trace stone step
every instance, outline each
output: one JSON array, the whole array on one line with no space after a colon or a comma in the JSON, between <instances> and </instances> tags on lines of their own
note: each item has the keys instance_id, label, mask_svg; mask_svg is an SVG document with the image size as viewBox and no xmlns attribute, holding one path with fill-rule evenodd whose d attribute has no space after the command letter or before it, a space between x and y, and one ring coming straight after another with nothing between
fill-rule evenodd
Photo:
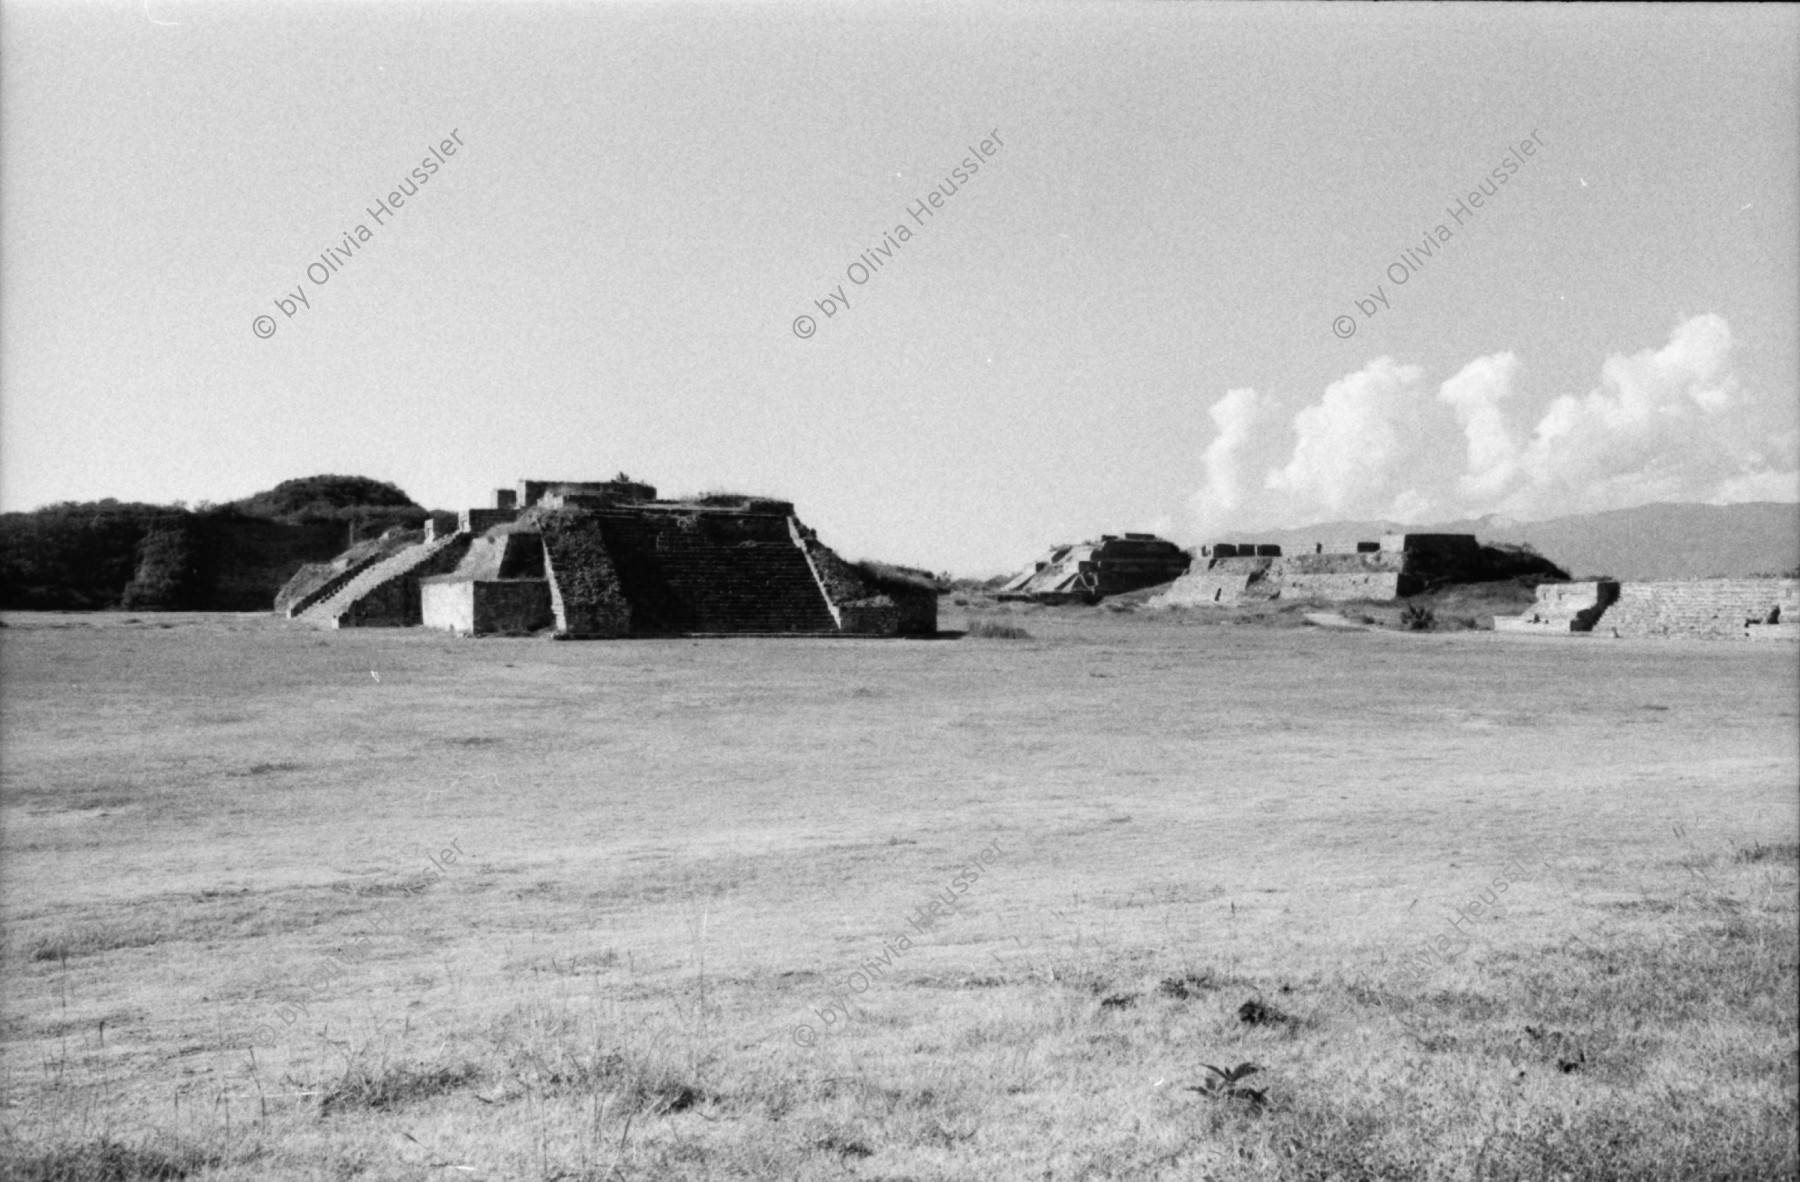
<instances>
[{"instance_id":1,"label":"stone step","mask_svg":"<svg viewBox=\"0 0 1800 1182\"><path fill-rule=\"evenodd\" d=\"M418 543L397 552L363 571L334 593L304 610L297 618L327 626L341 627L360 602L397 580L404 579L453 550L459 560L472 540L469 534L457 532L432 541Z\"/></svg>"}]
</instances>

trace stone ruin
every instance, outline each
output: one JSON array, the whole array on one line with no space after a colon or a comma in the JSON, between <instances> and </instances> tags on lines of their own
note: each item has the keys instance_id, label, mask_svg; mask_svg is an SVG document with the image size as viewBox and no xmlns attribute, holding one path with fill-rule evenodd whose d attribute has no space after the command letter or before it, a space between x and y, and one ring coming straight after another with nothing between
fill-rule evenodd
<instances>
[{"instance_id":1,"label":"stone ruin","mask_svg":"<svg viewBox=\"0 0 1800 1182\"><path fill-rule=\"evenodd\" d=\"M1739 638L1757 640L1800 639L1800 578L1743 578L1630 583L1602 580L1539 585L1532 609L1517 617L1495 616L1496 632L1551 634L1587 633L1622 638L1657 637Z\"/></svg>"},{"instance_id":2,"label":"stone ruin","mask_svg":"<svg viewBox=\"0 0 1800 1182\"><path fill-rule=\"evenodd\" d=\"M1210 605L1223 606L1282 599L1357 600L1393 600L1446 584L1487 581L1522 574L1541 574L1566 579L1566 574L1538 556L1521 551L1481 546L1473 534L1386 534L1377 541L1317 542L1301 552L1285 553L1280 545L1261 543L1218 543L1201 546L1188 573L1147 605L1154 607Z\"/></svg>"},{"instance_id":3,"label":"stone ruin","mask_svg":"<svg viewBox=\"0 0 1800 1182\"><path fill-rule=\"evenodd\" d=\"M799 521L790 502L721 493L686 500L659 500L653 487L622 477L605 482L520 481L516 488L496 490L493 507L465 509L453 530L429 525L423 535L394 532L353 547L330 563L304 566L276 597L277 613L329 627L424 625L467 634L524 633L547 629L567 638L731 634L892 636L935 634L938 589L928 573L842 560Z\"/></svg>"},{"instance_id":4,"label":"stone ruin","mask_svg":"<svg viewBox=\"0 0 1800 1182\"><path fill-rule=\"evenodd\" d=\"M1120 535L1104 535L1097 541L1054 546L1047 556L1002 586L996 594L1000 600L1028 600L1045 603L1078 602L1092 604L1106 597L1161 584L1178 578L1189 568L1190 556L1176 545L1153 534L1127 533Z\"/></svg>"}]
</instances>

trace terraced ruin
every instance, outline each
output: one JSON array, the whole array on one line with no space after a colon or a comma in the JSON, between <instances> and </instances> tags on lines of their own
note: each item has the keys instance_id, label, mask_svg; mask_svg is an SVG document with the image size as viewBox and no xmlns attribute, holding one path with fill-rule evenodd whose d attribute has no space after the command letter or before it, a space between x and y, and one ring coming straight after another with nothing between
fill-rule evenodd
<instances>
[{"instance_id":1,"label":"terraced ruin","mask_svg":"<svg viewBox=\"0 0 1800 1182\"><path fill-rule=\"evenodd\" d=\"M1552 634L1588 633L1619 638L1645 637L1774 640L1800 639L1800 578L1743 578L1621 583L1607 579L1540 586L1532 609L1518 616L1495 616L1495 631Z\"/></svg>"},{"instance_id":2,"label":"terraced ruin","mask_svg":"<svg viewBox=\"0 0 1800 1182\"><path fill-rule=\"evenodd\" d=\"M1376 541L1316 542L1310 551L1285 555L1280 545L1257 543L1218 543L1202 546L1190 569L1164 593L1150 601L1151 606L1233 605L1278 599L1361 600L1393 600L1451 584L1485 582L1520 576L1566 579L1568 574L1534 553L1518 547L1483 546L1470 534L1388 534Z\"/></svg>"},{"instance_id":3,"label":"terraced ruin","mask_svg":"<svg viewBox=\"0 0 1800 1182\"><path fill-rule=\"evenodd\" d=\"M1028 600L1044 603L1097 603L1103 598L1161 584L1177 578L1189 568L1189 555L1174 544L1152 534L1128 533L1121 535L1104 535L1097 541L1053 546L1050 553L1001 587L997 596L1000 600Z\"/></svg>"},{"instance_id":4,"label":"terraced ruin","mask_svg":"<svg viewBox=\"0 0 1800 1182\"><path fill-rule=\"evenodd\" d=\"M566 638L731 634L892 636L935 633L937 586L925 572L843 560L798 519L790 502L750 496L718 494L687 500L657 500L655 488L622 477L606 482L520 481L516 488L497 490L493 507L466 509L448 534L429 524L423 534L394 532L346 551L331 563L307 566L280 592L275 608L289 617L330 627L429 626L467 634L526 633L549 629Z\"/></svg>"}]
</instances>

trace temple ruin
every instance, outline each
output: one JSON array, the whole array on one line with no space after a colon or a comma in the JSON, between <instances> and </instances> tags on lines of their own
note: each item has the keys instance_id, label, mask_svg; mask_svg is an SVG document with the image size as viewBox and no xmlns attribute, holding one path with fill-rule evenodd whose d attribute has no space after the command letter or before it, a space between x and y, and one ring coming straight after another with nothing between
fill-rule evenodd
<instances>
[{"instance_id":1,"label":"temple ruin","mask_svg":"<svg viewBox=\"0 0 1800 1182\"><path fill-rule=\"evenodd\" d=\"M927 573L871 563L848 563L819 541L786 501L730 494L660 501L653 487L622 477L600 482L521 480L515 488L497 489L492 507L465 509L454 528L391 534L353 547L331 563L303 566L275 600L279 614L329 627L424 626L477 635L552 630L561 637L623 637L728 634L894 636L936 633L937 585Z\"/></svg>"},{"instance_id":2,"label":"temple ruin","mask_svg":"<svg viewBox=\"0 0 1800 1182\"><path fill-rule=\"evenodd\" d=\"M1626 583L1604 580L1539 585L1532 609L1518 616L1495 616L1494 629L1499 632L1550 634L1589 634L1621 638L1800 639L1800 578L1721 579Z\"/></svg>"},{"instance_id":3,"label":"temple ruin","mask_svg":"<svg viewBox=\"0 0 1800 1182\"><path fill-rule=\"evenodd\" d=\"M1029 600L1046 603L1076 602L1093 604L1106 597L1161 584L1176 579L1189 568L1189 555L1173 543L1147 533L1127 533L1120 535L1104 535L1097 541L1054 546L1048 555L1001 587L996 596L1002 600Z\"/></svg>"},{"instance_id":4,"label":"temple ruin","mask_svg":"<svg viewBox=\"0 0 1800 1182\"><path fill-rule=\"evenodd\" d=\"M1386 534L1376 541L1316 542L1299 553L1284 553L1282 546L1263 543L1218 543L1201 546L1190 569L1167 592L1149 601L1152 607L1209 605L1224 606L1279 599L1390 600L1410 596L1437 586L1495 580L1524 574L1566 579L1567 575L1536 554L1518 548L1481 546L1473 534Z\"/></svg>"}]
</instances>

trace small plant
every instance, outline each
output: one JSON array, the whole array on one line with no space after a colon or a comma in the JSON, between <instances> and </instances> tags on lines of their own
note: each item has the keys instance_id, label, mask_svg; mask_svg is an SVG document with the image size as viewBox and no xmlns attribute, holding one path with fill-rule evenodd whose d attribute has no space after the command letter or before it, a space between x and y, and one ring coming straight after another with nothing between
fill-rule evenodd
<instances>
[{"instance_id":1,"label":"small plant","mask_svg":"<svg viewBox=\"0 0 1800 1182\"><path fill-rule=\"evenodd\" d=\"M1401 612L1400 621L1403 628L1412 631L1432 631L1436 626L1435 612L1429 607L1418 604L1410 604Z\"/></svg>"},{"instance_id":2,"label":"small plant","mask_svg":"<svg viewBox=\"0 0 1800 1182\"><path fill-rule=\"evenodd\" d=\"M1236 1013L1240 1021L1250 1025L1275 1025L1294 1024L1294 1018L1275 1006L1266 1004L1256 999L1245 1001Z\"/></svg>"},{"instance_id":3,"label":"small plant","mask_svg":"<svg viewBox=\"0 0 1800 1182\"><path fill-rule=\"evenodd\" d=\"M970 622L965 634L970 637L988 639L1025 640L1031 639L1030 633L1021 627L995 621L979 620Z\"/></svg>"},{"instance_id":4,"label":"small plant","mask_svg":"<svg viewBox=\"0 0 1800 1182\"><path fill-rule=\"evenodd\" d=\"M1257 1110L1266 1105L1266 1089L1254 1089L1240 1085L1240 1081L1260 1071L1260 1067L1252 1063L1246 1062L1228 1070L1206 1064L1202 1064L1211 1075L1199 1085L1186 1088L1212 1100L1241 1100L1249 1103Z\"/></svg>"},{"instance_id":5,"label":"small plant","mask_svg":"<svg viewBox=\"0 0 1800 1182\"><path fill-rule=\"evenodd\" d=\"M1755 841L1749 846L1741 848L1734 854L1734 860L1743 863L1755 863L1772 860L1793 861L1800 855L1800 844L1793 842L1779 842L1766 844L1760 841Z\"/></svg>"},{"instance_id":6,"label":"small plant","mask_svg":"<svg viewBox=\"0 0 1800 1182\"><path fill-rule=\"evenodd\" d=\"M344 1074L322 1097L318 1111L322 1118L337 1112L359 1109L386 1110L456 1091L472 1082L479 1074L472 1066L428 1068L382 1062L372 1069L365 1057L359 1056L348 1064Z\"/></svg>"},{"instance_id":7,"label":"small plant","mask_svg":"<svg viewBox=\"0 0 1800 1182\"><path fill-rule=\"evenodd\" d=\"M1205 991L1217 988L1208 974L1190 974L1177 978L1165 978L1158 984L1158 993L1164 996L1184 1001L1199 996Z\"/></svg>"}]
</instances>

